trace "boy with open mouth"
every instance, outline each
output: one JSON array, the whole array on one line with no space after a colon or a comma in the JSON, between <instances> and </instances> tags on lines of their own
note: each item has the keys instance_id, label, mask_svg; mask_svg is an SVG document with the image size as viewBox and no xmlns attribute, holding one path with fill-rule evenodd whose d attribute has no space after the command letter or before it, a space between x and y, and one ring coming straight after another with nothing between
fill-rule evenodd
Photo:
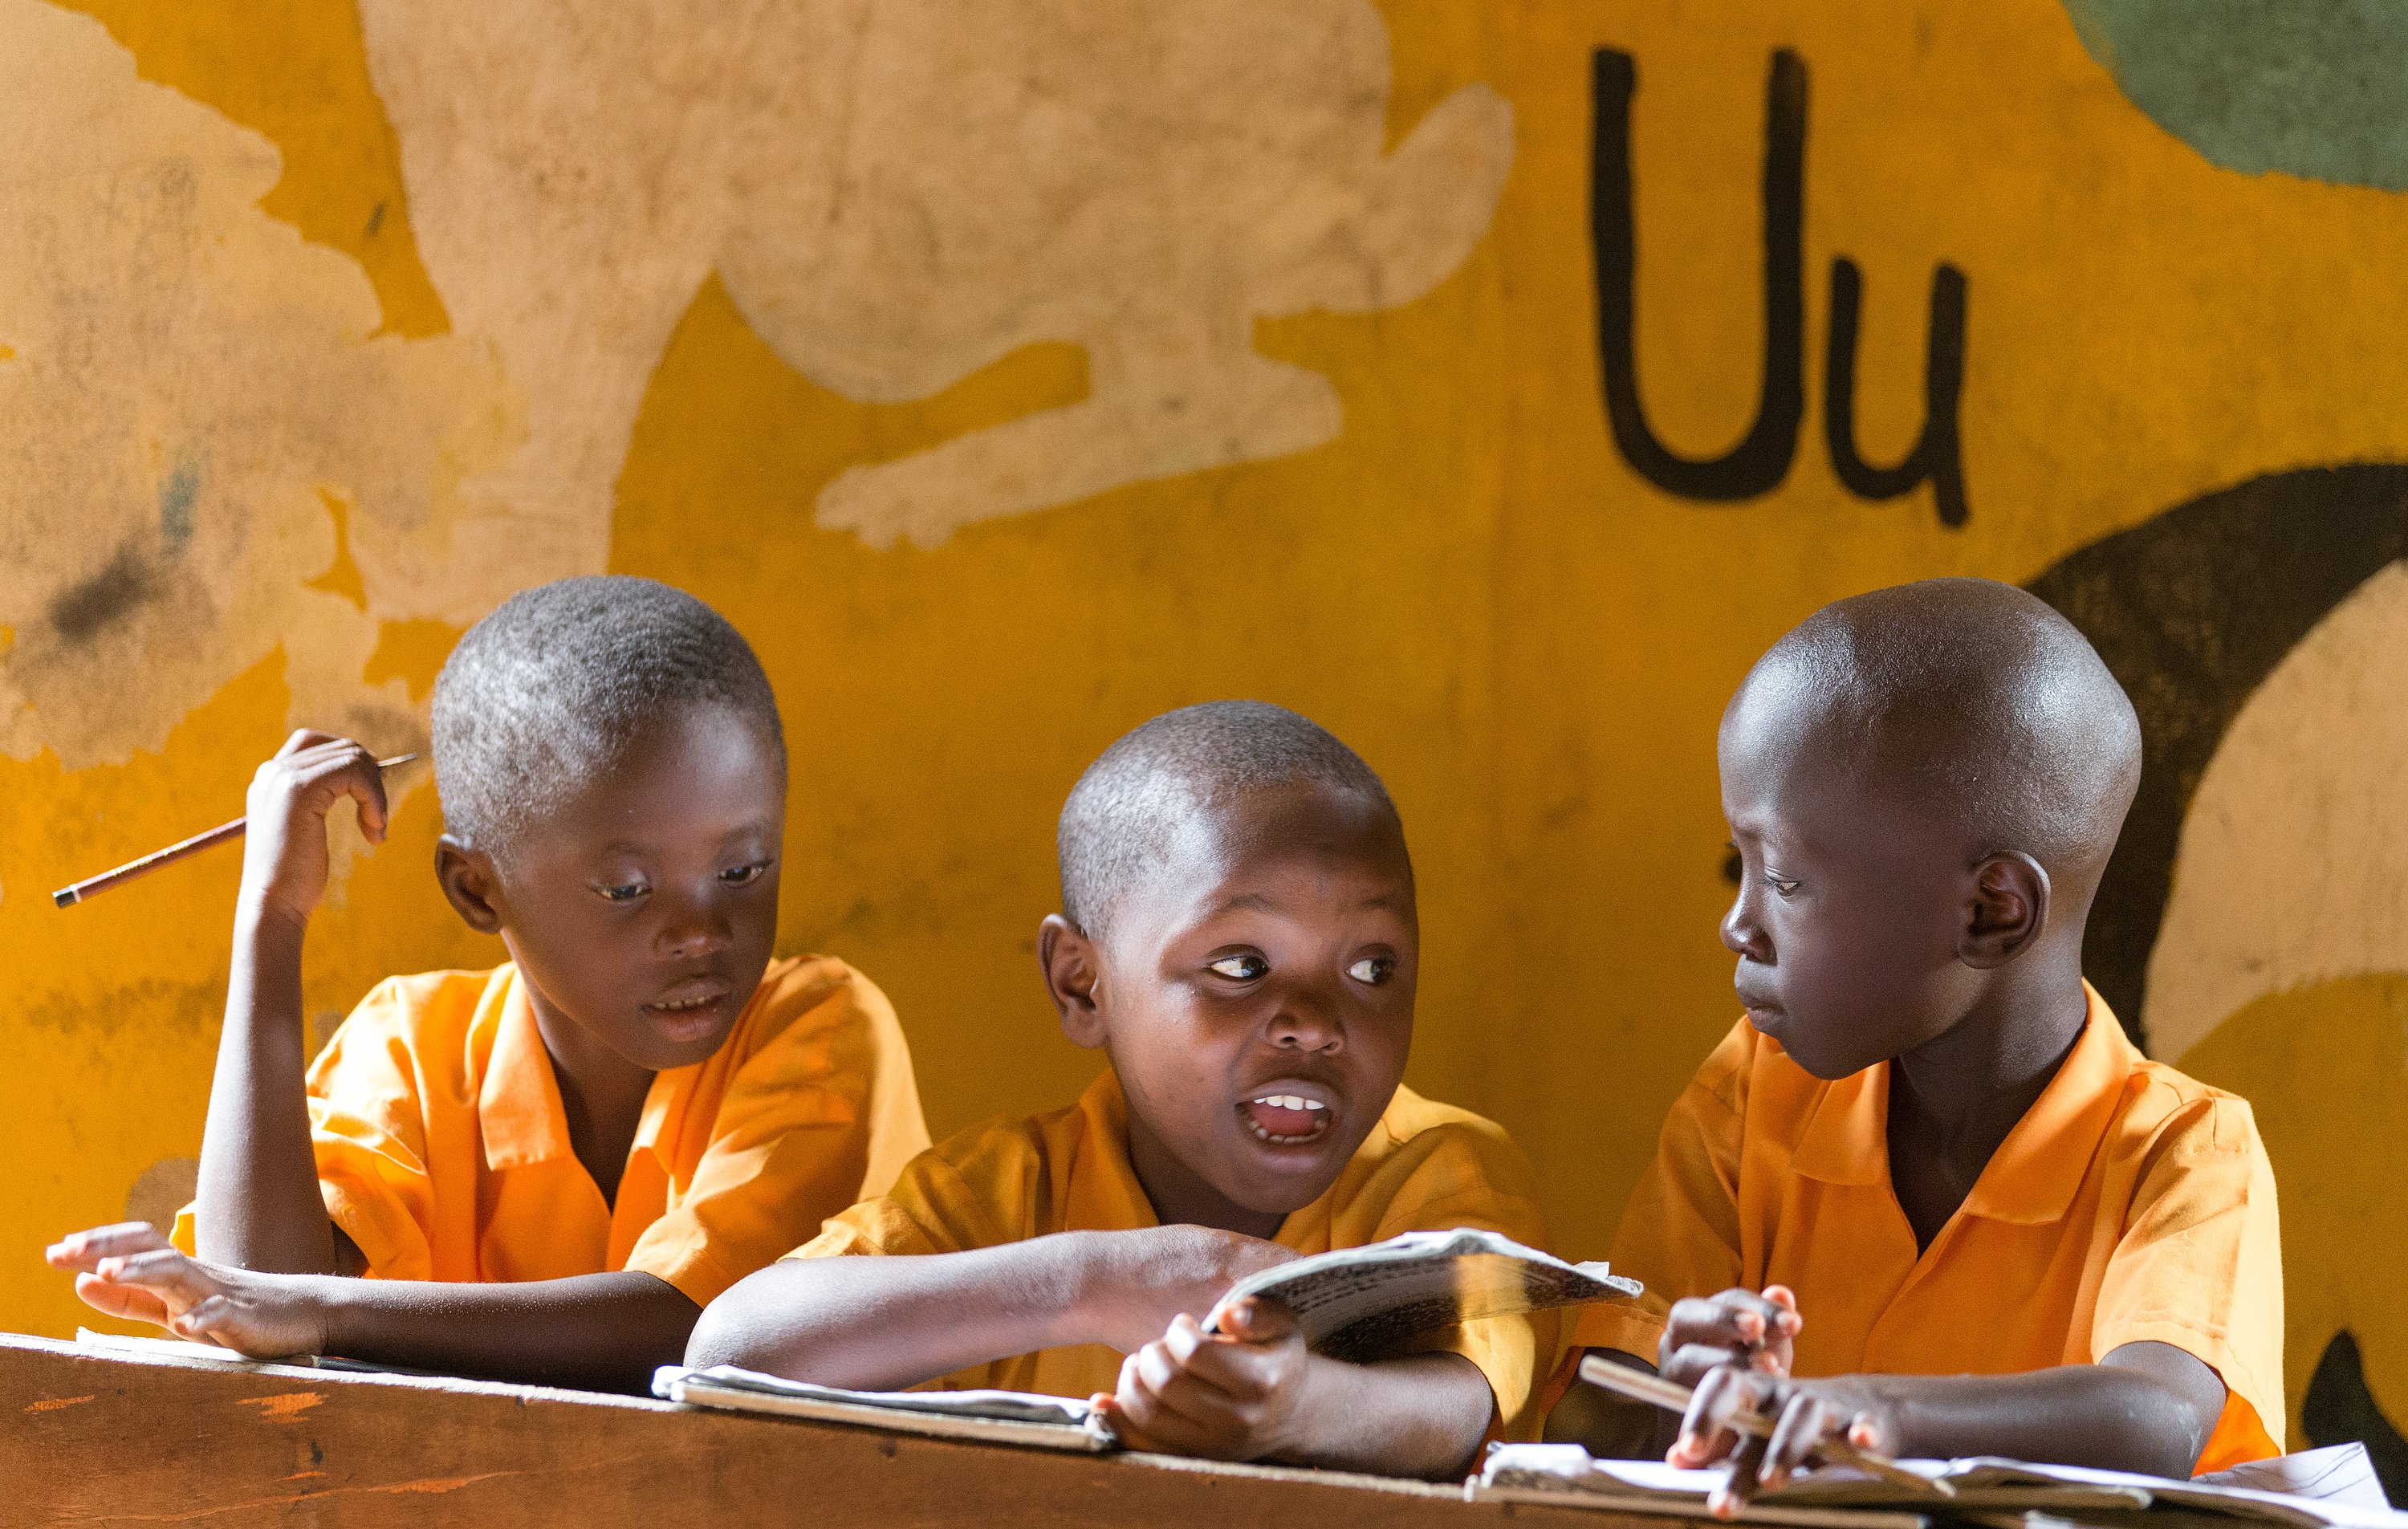
<instances>
[{"instance_id":1,"label":"boy with open mouth","mask_svg":"<svg viewBox=\"0 0 2408 1529\"><path fill-rule=\"evenodd\" d=\"M1112 744L1071 792L1059 830L1063 907L1040 925L1039 964L1067 1035L1111 1063L1075 1104L1045 1115L976 1126L915 1159L889 1194L848 1209L792 1257L742 1281L706 1311L688 1353L694 1365L726 1363L842 1387L987 1386L1095 1398L1125 1442L1140 1448L1433 1476L1459 1475L1492 1427L1525 1428L1534 1363L1554 1349L1553 1315L1475 1322L1428 1336L1415 1352L1359 1365L1307 1352L1289 1314L1266 1303L1239 1303L1211 1333L1200 1322L1237 1279L1297 1256L1378 1241L1406 1231L1474 1227L1544 1245L1531 1169L1499 1127L1401 1087L1412 1025L1418 945L1413 878L1399 819L1379 778L1342 743L1301 716L1260 703L1217 703L1164 714Z\"/></svg>"}]
</instances>

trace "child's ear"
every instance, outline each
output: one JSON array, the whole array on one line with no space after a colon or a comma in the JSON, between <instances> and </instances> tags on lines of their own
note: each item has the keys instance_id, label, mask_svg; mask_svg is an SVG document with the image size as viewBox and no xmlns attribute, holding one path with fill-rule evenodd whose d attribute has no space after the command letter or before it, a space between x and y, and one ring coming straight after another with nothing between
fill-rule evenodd
<instances>
[{"instance_id":1,"label":"child's ear","mask_svg":"<svg viewBox=\"0 0 2408 1529\"><path fill-rule=\"evenodd\" d=\"M1973 867L1973 891L1958 949L1958 960L1973 969L1992 969L2005 965L2035 941L2045 927L2051 889L2047 872L2031 855L2019 851L2005 851L1987 856Z\"/></svg>"},{"instance_id":2,"label":"child's ear","mask_svg":"<svg viewBox=\"0 0 2408 1529\"><path fill-rule=\"evenodd\" d=\"M1095 996L1100 977L1099 956L1093 941L1064 916L1048 914L1040 925L1038 954L1048 993L1058 1011L1063 1031L1074 1044L1090 1049L1103 1045L1107 1032Z\"/></svg>"},{"instance_id":3,"label":"child's ear","mask_svg":"<svg viewBox=\"0 0 2408 1529\"><path fill-rule=\"evenodd\" d=\"M470 848L447 833L438 837L436 853L436 872L445 896L466 922L480 933L495 934L502 928L503 920L496 905L497 879L489 855Z\"/></svg>"}]
</instances>

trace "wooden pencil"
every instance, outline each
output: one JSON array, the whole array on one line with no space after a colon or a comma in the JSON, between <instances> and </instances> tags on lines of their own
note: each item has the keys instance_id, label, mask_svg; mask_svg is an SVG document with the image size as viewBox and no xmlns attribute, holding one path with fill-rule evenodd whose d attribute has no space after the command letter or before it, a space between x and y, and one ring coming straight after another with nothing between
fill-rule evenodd
<instances>
[{"instance_id":1,"label":"wooden pencil","mask_svg":"<svg viewBox=\"0 0 2408 1529\"><path fill-rule=\"evenodd\" d=\"M54 904L61 908L71 907L97 893L136 879L217 845L244 836L248 819L239 818L52 893ZM377 762L380 772L415 761L419 755L412 751Z\"/></svg>"},{"instance_id":2,"label":"wooden pencil","mask_svg":"<svg viewBox=\"0 0 2408 1529\"><path fill-rule=\"evenodd\" d=\"M1693 1397L1690 1387L1593 1354L1584 1359L1578 1372L1582 1379L1625 1396L1651 1404L1675 1413L1685 1413ZM1859 1449L1840 1439L1830 1439L1815 1446L1814 1456L1828 1464L1849 1466L1918 1494L1952 1497L1956 1492L1950 1483L1906 1470L1885 1456ZM1734 1413L1730 1424L1741 1432L1758 1438L1770 1438L1776 1421L1756 1412Z\"/></svg>"}]
</instances>

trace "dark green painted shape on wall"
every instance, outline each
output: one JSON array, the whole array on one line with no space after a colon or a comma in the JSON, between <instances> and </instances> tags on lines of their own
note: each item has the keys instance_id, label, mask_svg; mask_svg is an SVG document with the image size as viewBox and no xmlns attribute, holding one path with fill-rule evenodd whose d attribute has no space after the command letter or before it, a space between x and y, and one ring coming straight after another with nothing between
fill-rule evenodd
<instances>
[{"instance_id":1,"label":"dark green painted shape on wall","mask_svg":"<svg viewBox=\"0 0 2408 1529\"><path fill-rule=\"evenodd\" d=\"M2220 167L2255 173L2277 171L2314 179L2397 191L2408 185L2408 7L2398 0L2063 0L2084 45L2140 110Z\"/></svg>"}]
</instances>

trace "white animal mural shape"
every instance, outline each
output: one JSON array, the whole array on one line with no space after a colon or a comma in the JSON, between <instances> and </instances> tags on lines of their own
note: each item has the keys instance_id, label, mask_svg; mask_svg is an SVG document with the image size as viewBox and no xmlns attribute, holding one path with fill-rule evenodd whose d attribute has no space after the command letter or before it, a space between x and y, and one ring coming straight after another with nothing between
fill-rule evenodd
<instances>
[{"instance_id":1,"label":"white animal mural shape","mask_svg":"<svg viewBox=\"0 0 2408 1529\"><path fill-rule=\"evenodd\" d=\"M1034 341L1074 341L1089 357L1089 396L836 478L819 497L818 520L882 546L1090 496L1120 485L1306 450L1340 433L1342 410L1326 379L1253 350L1254 320L1317 309L1361 313L1412 299L1456 268L1485 232L1513 156L1511 108L1484 85L1455 90L1389 146L1387 33L1370 0L1223 0L1125 6L1070 0L940 6L930 0L363 0L368 59L400 143L415 237L452 327L427 340L380 334L377 296L359 264L259 210L281 171L274 144L136 71L136 60L92 19L32 0L0 2L0 412L12 457L0 494L0 751L86 768L149 749L229 681L281 649L293 721L403 745L423 723L401 681L364 679L384 622L469 622L518 587L607 566L615 486L644 392L677 322L714 270L757 331L802 374L857 401L918 398Z\"/></svg>"},{"instance_id":2,"label":"white animal mural shape","mask_svg":"<svg viewBox=\"0 0 2408 1529\"><path fill-rule=\"evenodd\" d=\"M1457 89L1389 149L1387 33L1370 0L362 0L371 69L397 134L417 245L458 331L491 337L525 404L529 437L509 470L484 489L602 550L613 488L648 379L695 291L716 270L749 323L800 374L857 402L922 398L1033 341L1075 341L1089 358L1089 396L839 476L818 497L817 521L879 545L941 542L962 525L1082 499L1125 484L1308 450L1340 433L1341 406L1325 378L1254 351L1254 321L1313 310L1365 312L1420 296L1461 264L1487 228L1513 155L1512 109L1484 84Z\"/></svg>"}]
</instances>

